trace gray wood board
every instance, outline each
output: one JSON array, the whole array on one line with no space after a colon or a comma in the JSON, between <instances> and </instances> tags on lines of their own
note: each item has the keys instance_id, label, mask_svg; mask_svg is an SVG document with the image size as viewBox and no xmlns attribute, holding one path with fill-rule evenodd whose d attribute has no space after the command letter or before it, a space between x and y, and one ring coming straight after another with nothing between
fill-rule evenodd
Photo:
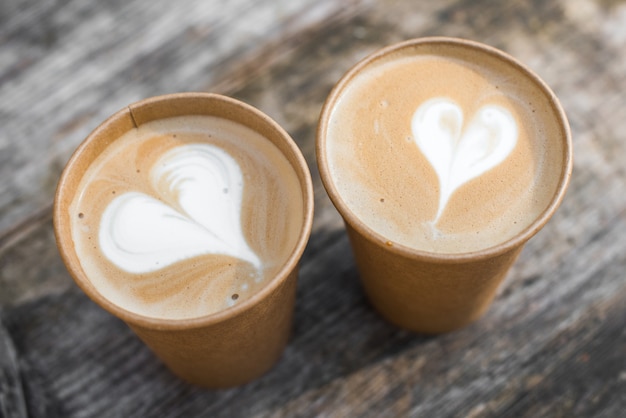
<instances>
[{"instance_id":1,"label":"gray wood board","mask_svg":"<svg viewBox=\"0 0 626 418\"><path fill-rule=\"evenodd\" d=\"M0 6L0 294L0 412L10 417L28 416L404 416L621 416L626 408L626 163L626 52L626 3L617 1L499 2L460 0L421 4L407 0L372 2L249 2L241 0L217 7L201 2L106 2L86 1L48 2L3 2ZM302 261L292 339L278 365L261 379L240 388L213 392L191 387L172 376L124 324L97 307L73 285L56 251L50 218L50 201L61 167L77 143L110 113L137 99L161 93L187 90L218 91L237 97L265 111L287 129L302 148L314 178L316 213L313 234ZM553 220L527 245L486 316L466 329L436 337L414 335L387 324L375 313L363 296L341 220L325 195L315 166L314 133L322 102L337 79L360 58L382 46L406 38L436 34L466 37L488 43L515 55L541 75L561 99L571 122L575 151L574 174L568 195Z\"/></svg>"}]
</instances>

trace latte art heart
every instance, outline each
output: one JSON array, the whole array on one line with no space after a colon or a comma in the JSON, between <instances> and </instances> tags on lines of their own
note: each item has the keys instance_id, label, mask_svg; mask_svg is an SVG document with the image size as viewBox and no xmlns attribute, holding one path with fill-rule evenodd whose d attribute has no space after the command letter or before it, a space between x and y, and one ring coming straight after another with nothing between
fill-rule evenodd
<instances>
[{"instance_id":1,"label":"latte art heart","mask_svg":"<svg viewBox=\"0 0 626 418\"><path fill-rule=\"evenodd\" d=\"M209 144L189 144L175 147L162 156L153 168L149 176L156 195L150 196L140 192L127 192L113 199L104 211L100 224L99 242L103 253L113 264L130 273L148 273L189 258L206 254L218 254L232 256L251 263L258 271L261 267L261 261L247 243L242 231L241 212L243 189L243 175L237 162L224 150Z\"/></svg>"},{"instance_id":2,"label":"latte art heart","mask_svg":"<svg viewBox=\"0 0 626 418\"><path fill-rule=\"evenodd\" d=\"M517 145L518 131L516 121L509 111L500 106L494 105L483 106L464 129L464 115L459 105L447 98L435 98L425 101L414 113L411 124L414 140L435 171L439 180L440 190L438 210L433 223L439 220L452 194L463 184L485 173L503 162Z\"/></svg>"}]
</instances>

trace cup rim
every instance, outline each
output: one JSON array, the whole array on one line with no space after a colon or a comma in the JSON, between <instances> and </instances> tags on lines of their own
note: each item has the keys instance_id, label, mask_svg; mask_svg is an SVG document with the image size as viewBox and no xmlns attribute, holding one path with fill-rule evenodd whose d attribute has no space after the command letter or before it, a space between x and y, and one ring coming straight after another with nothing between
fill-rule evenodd
<instances>
[{"instance_id":1,"label":"cup rim","mask_svg":"<svg viewBox=\"0 0 626 418\"><path fill-rule=\"evenodd\" d=\"M368 240L390 252L406 257L425 261L452 264L482 260L505 254L521 246L539 231L548 221L559 206L564 197L571 177L573 166L573 153L570 127L565 113L557 97L546 83L532 70L507 53L486 44L466 39L441 36L434 36L410 39L386 46L366 56L349 69L332 88L322 107L316 134L316 157L322 183L333 204L347 224ZM543 92L548 99L558 119L558 124L563 133L563 165L558 183L550 203L531 224L511 238L492 246L479 250L456 253L440 253L420 250L395 242L389 247L389 239L372 229L356 216L341 197L330 175L326 147L326 133L331 113L342 92L352 80L361 70L374 62L402 49L416 47L422 45L446 45L459 46L489 55L515 68L523 74Z\"/></svg>"},{"instance_id":2,"label":"cup rim","mask_svg":"<svg viewBox=\"0 0 626 418\"><path fill-rule=\"evenodd\" d=\"M72 154L60 176L53 203L53 225L58 248L66 268L77 284L88 296L105 310L128 323L149 329L162 330L182 330L203 327L219 323L235 317L250 309L269 296L298 268L298 264L308 242L312 229L314 202L311 175L307 163L298 146L288 133L274 120L258 109L241 101L221 94L202 92L181 92L150 97L130 104L107 118L85 138ZM126 115L132 118L134 127L140 126L133 115L133 110L143 107L149 107L171 101L174 106L181 101L197 100L226 103L243 111L260 123L277 133L287 147L295 163L288 159L296 174L302 190L303 204L303 221L297 241L288 259L284 261L282 267L260 291L241 303L210 314L197 317L177 319L151 317L130 311L110 301L98 292L88 279L71 247L72 237L68 234L63 235L62 230L69 230L69 214L62 211L63 202L71 202L72 196L66 186L73 174L73 169L82 159L86 149L92 142L97 141L103 129ZM156 120L169 117L164 116ZM189 115L194 113L183 113Z\"/></svg>"}]
</instances>

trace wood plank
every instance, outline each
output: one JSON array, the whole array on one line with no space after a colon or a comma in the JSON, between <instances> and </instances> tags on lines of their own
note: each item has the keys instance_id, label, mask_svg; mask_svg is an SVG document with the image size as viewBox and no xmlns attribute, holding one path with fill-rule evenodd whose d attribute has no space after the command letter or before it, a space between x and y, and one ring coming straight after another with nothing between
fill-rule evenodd
<instances>
[{"instance_id":1,"label":"wood plank","mask_svg":"<svg viewBox=\"0 0 626 418\"><path fill-rule=\"evenodd\" d=\"M501 416L510 411L515 411L514 416L554 416L541 411L542 406L554 413L570 411L566 416L587 416L583 412L592 406L578 400L602 396L606 413L623 404L623 392L564 378L554 381L585 353L601 364L607 387L624 388L623 372L626 365L624 355L623 317L626 313L626 284L623 279L626 257L618 244L601 267L583 268L579 253L570 254L562 265L547 269L543 275L522 286L507 289L482 320L466 329L447 335L421 341L417 339L404 346L398 354L380 359L347 375L341 375L322 386L305 392L277 411L274 416L312 416L315 412L332 411L339 416L348 412L358 416L382 416L392 414L420 416ZM623 217L590 244L598 255L616 239L623 242L626 231L626 221ZM553 396L542 395L540 382L559 384L563 391L554 391ZM523 414L529 395L536 401L537 414ZM564 292L559 284L567 281L576 283ZM601 359L607 348L616 352L611 356ZM354 349L362 355L364 348L355 344ZM311 405L319 405L319 410L310 411ZM608 347L598 343L602 340Z\"/></svg>"},{"instance_id":2,"label":"wood plank","mask_svg":"<svg viewBox=\"0 0 626 418\"><path fill-rule=\"evenodd\" d=\"M626 360L624 356L626 352L626 312L623 294L614 301L596 305L586 313L587 317L576 326L563 332L532 359L533 368L543 371L528 377L525 387L515 395L516 399L504 412L509 415L530 417L543 416L596 416L617 417L623 414L626 401ZM568 343L571 339L579 341L574 348ZM614 273L623 275L623 270ZM555 365L554 357L560 360Z\"/></svg>"},{"instance_id":3,"label":"wood plank","mask_svg":"<svg viewBox=\"0 0 626 418\"><path fill-rule=\"evenodd\" d=\"M0 323L0 416L7 418L26 418L26 400L23 391L23 386L21 376L19 369L18 358L12 339L6 330L1 320Z\"/></svg>"},{"instance_id":4,"label":"wood plank","mask_svg":"<svg viewBox=\"0 0 626 418\"><path fill-rule=\"evenodd\" d=\"M5 320L21 357L28 397L38 409L29 411L31 416L130 415L178 415L244 416L273 414L277 416L311 416L317 412L379 414L387 413L450 416L468 412L483 417L496 412L519 411L553 379L561 385L554 397L544 395L542 406L549 407L558 399L569 402L579 392L582 399L602 396L604 409L620 405L622 390L608 391L600 384L587 385L559 378L579 357L600 360L605 385L619 389L623 384L623 323L626 286L623 279L626 257L618 246L607 255L603 249L626 235L626 218L621 217L588 245L594 255L606 257L603 263L585 269L579 253L572 253L564 262L566 268L559 264L525 285L507 289L482 321L461 331L437 338L426 338L406 333L385 323L371 310L360 290L352 261L346 254L348 243L343 234L315 235L312 250L305 258L299 285L294 336L280 363L268 375L250 385L227 391L208 392L189 387L170 375L122 323L101 310L73 286L65 292L37 299L9 311ZM608 343L615 354L603 359L605 348L598 340ZM569 280L578 283L564 291L558 284ZM573 412L591 405L569 405Z\"/></svg>"},{"instance_id":5,"label":"wood plank","mask_svg":"<svg viewBox=\"0 0 626 418\"><path fill-rule=\"evenodd\" d=\"M349 10L355 2L344 3L331 0L267 1L236 0L221 4L192 0L185 0L174 6L166 0L150 1L106 2L71 0L59 5L55 2L30 1L18 3L0 2L0 128L0 235L0 240L16 225L27 223L31 216L42 208L48 208L61 170L72 151L85 136L109 115L130 103L149 96L174 92L211 89L230 73L231 64L257 51L264 44L279 44L323 20L333 20L340 10Z\"/></svg>"},{"instance_id":6,"label":"wood plank","mask_svg":"<svg viewBox=\"0 0 626 418\"><path fill-rule=\"evenodd\" d=\"M0 341L16 353L9 374L0 370L0 382L13 382L1 393L23 394L29 416L360 416L618 416L626 407L625 351L626 285L623 272L626 267L626 142L626 108L622 93L626 88L626 46L626 3L604 1L566 2L492 2L467 0L417 3L407 0L345 3L336 1L290 3L283 26L269 18L261 29L247 30L256 17L276 12L272 2L239 2L233 8L251 7L244 17L233 18L232 9L214 12L199 8L163 15L160 2L144 6L135 0L96 12L95 2L69 2L56 10L43 3L10 20L17 2L0 4L0 42L11 47L0 50L0 79L0 119L8 122L14 109L33 110L32 120L23 115L0 129L1 177L16 169L21 178L0 186L0 219L14 229L0 238L0 316L7 329ZM298 289L293 339L278 365L263 378L241 388L210 392L188 386L171 375L122 323L97 307L73 285L56 252L49 214L49 196L61 161L82 136L108 113L144 95L189 88L223 91L261 108L287 128L303 150L314 177L316 213L313 235L304 255ZM316 169L313 142L319 109L332 84L359 58L379 47L401 39L434 34L465 36L503 48L534 68L556 90L571 120L575 150L574 176L567 197L554 219L528 244L486 317L466 329L438 337L415 336L385 323L370 307L362 292L341 221L325 194ZM142 37L126 14L155 24ZM119 21L117 32L98 39L111 20ZM69 84L58 92L44 83L45 79ZM26 153L30 147L43 164L37 167ZM76 46L66 42L79 33L86 41ZM29 119L41 125L44 136L27 126ZM55 42L46 47L47 31L58 34ZM239 40L217 39L225 31ZM24 144L12 139L24 129ZM54 95L36 105L38 94ZM38 19L46 22L39 28L29 28ZM22 217L31 221L15 227ZM182 26L172 30L176 17ZM72 66L79 67L74 82Z\"/></svg>"}]
</instances>

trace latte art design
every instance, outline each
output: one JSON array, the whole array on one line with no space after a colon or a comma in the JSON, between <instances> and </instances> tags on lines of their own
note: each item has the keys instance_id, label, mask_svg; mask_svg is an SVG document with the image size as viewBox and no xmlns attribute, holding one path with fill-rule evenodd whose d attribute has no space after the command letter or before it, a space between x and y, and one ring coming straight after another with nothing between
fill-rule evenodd
<instances>
[{"instance_id":1,"label":"latte art design","mask_svg":"<svg viewBox=\"0 0 626 418\"><path fill-rule=\"evenodd\" d=\"M127 192L112 200L103 213L100 224L99 242L103 253L114 265L130 273L146 273L158 270L174 263L204 254L217 254L235 257L248 262L259 272L262 266L260 258L249 246L242 231L241 218L242 197L244 184L242 172L237 162L225 151L211 144L187 144L175 147L163 155L154 165L150 173L150 178L155 194L151 196L141 192Z\"/></svg>"},{"instance_id":2,"label":"latte art design","mask_svg":"<svg viewBox=\"0 0 626 418\"><path fill-rule=\"evenodd\" d=\"M528 228L549 207L560 173L560 166L547 161L561 161L562 149L555 140L563 134L554 122L554 103L517 68L509 68L493 56L468 54L464 47L442 45L435 48L417 46L399 50L384 58L365 62L348 82L342 83L332 96L332 107L323 109L319 148L323 153L322 180L338 193L336 203L388 242L431 253L456 254L483 250L507 241Z\"/></svg>"},{"instance_id":3,"label":"latte art design","mask_svg":"<svg viewBox=\"0 0 626 418\"><path fill-rule=\"evenodd\" d=\"M438 177L440 189L438 209L434 223L439 220L451 196L459 187L502 163L517 145L518 131L516 121L509 111L498 105L486 105L481 108L467 126L464 126L464 116L461 107L448 98L435 98L426 101L419 106L412 118L411 127L415 142L432 166Z\"/></svg>"}]
</instances>

